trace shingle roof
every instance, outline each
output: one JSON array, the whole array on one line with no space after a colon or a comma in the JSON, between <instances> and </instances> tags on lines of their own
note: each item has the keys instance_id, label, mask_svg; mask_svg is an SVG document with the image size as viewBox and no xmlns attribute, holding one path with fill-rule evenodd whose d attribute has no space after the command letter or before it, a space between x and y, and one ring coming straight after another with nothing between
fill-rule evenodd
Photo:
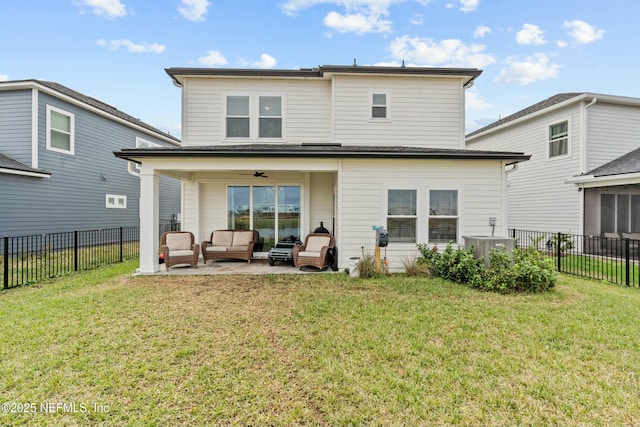
<instances>
[{"instance_id":1,"label":"shingle roof","mask_svg":"<svg viewBox=\"0 0 640 427\"><path fill-rule=\"evenodd\" d=\"M583 94L584 92L572 92L570 93L563 93L557 94L510 115L466 135L467 138L515 120L545 109L565 101Z\"/></svg>"},{"instance_id":2,"label":"shingle roof","mask_svg":"<svg viewBox=\"0 0 640 427\"><path fill-rule=\"evenodd\" d=\"M19 172L24 172L37 174L44 175L52 175L45 170L33 168L22 163L4 154L0 153L0 169L6 169L13 170Z\"/></svg>"},{"instance_id":3,"label":"shingle roof","mask_svg":"<svg viewBox=\"0 0 640 427\"><path fill-rule=\"evenodd\" d=\"M599 167L585 174L597 177L635 173L640 173L640 147Z\"/></svg>"}]
</instances>

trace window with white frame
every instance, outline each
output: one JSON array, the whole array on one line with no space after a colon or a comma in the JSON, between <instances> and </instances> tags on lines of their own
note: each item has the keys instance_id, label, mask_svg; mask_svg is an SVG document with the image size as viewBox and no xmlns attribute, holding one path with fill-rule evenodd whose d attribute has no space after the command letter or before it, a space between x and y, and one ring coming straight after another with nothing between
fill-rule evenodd
<instances>
[{"instance_id":1,"label":"window with white frame","mask_svg":"<svg viewBox=\"0 0 640 427\"><path fill-rule=\"evenodd\" d=\"M376 118L387 118L387 95L384 93L372 93L372 98L371 117L375 119Z\"/></svg>"},{"instance_id":2,"label":"window with white frame","mask_svg":"<svg viewBox=\"0 0 640 427\"><path fill-rule=\"evenodd\" d=\"M226 129L226 138L250 138L250 104L249 96L227 96Z\"/></svg>"},{"instance_id":3,"label":"window with white frame","mask_svg":"<svg viewBox=\"0 0 640 427\"><path fill-rule=\"evenodd\" d=\"M428 230L429 234L428 239L428 243L446 243L458 241L458 190L430 190L429 195L429 209Z\"/></svg>"},{"instance_id":4,"label":"window with white frame","mask_svg":"<svg viewBox=\"0 0 640 427\"><path fill-rule=\"evenodd\" d=\"M281 139L283 135L283 97L275 95L264 96L234 95L228 95L226 99L226 138L259 139Z\"/></svg>"},{"instance_id":5,"label":"window with white frame","mask_svg":"<svg viewBox=\"0 0 640 427\"><path fill-rule=\"evenodd\" d=\"M143 139L139 137L136 137L136 148L160 147L160 145L156 143ZM129 161L129 172L133 175L140 176L140 164L135 162Z\"/></svg>"},{"instance_id":6,"label":"window with white frame","mask_svg":"<svg viewBox=\"0 0 640 427\"><path fill-rule=\"evenodd\" d=\"M74 155L74 137L75 115L55 107L47 105L46 127L47 131L46 136L46 147L48 150Z\"/></svg>"},{"instance_id":7,"label":"window with white frame","mask_svg":"<svg viewBox=\"0 0 640 427\"><path fill-rule=\"evenodd\" d=\"M390 243L416 243L417 207L417 190L413 189L388 189L387 229Z\"/></svg>"},{"instance_id":8,"label":"window with white frame","mask_svg":"<svg viewBox=\"0 0 640 427\"><path fill-rule=\"evenodd\" d=\"M548 143L549 149L548 154L549 158L565 155L569 154L568 122L569 121L563 121L558 123L552 124L549 127L549 139Z\"/></svg>"},{"instance_id":9,"label":"window with white frame","mask_svg":"<svg viewBox=\"0 0 640 427\"><path fill-rule=\"evenodd\" d=\"M106 194L105 199L105 207L111 209L127 209L127 196L123 195Z\"/></svg>"},{"instance_id":10,"label":"window with white frame","mask_svg":"<svg viewBox=\"0 0 640 427\"><path fill-rule=\"evenodd\" d=\"M281 97L277 96L259 96L259 138L282 138L282 114Z\"/></svg>"}]
</instances>

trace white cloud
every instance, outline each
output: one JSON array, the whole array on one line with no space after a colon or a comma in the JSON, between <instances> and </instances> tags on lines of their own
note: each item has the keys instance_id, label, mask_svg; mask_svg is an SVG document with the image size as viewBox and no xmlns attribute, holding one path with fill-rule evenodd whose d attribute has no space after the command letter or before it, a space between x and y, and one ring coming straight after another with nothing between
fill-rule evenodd
<instances>
[{"instance_id":1,"label":"white cloud","mask_svg":"<svg viewBox=\"0 0 640 427\"><path fill-rule=\"evenodd\" d=\"M213 67L214 66L225 65L227 64L227 60L220 52L211 50L213 51L207 51L207 55L199 58L196 60L202 65Z\"/></svg>"},{"instance_id":2,"label":"white cloud","mask_svg":"<svg viewBox=\"0 0 640 427\"><path fill-rule=\"evenodd\" d=\"M409 22L414 25L421 26L419 25L423 25L424 21L424 19L423 15L418 13L419 14L416 14L411 18Z\"/></svg>"},{"instance_id":3,"label":"white cloud","mask_svg":"<svg viewBox=\"0 0 640 427\"><path fill-rule=\"evenodd\" d=\"M342 15L336 12L330 12L324 19L324 24L328 27L340 33L354 33L358 34L377 33L382 33L391 31L391 21L379 19L381 16L372 14L364 15L359 13Z\"/></svg>"},{"instance_id":4,"label":"white cloud","mask_svg":"<svg viewBox=\"0 0 640 427\"><path fill-rule=\"evenodd\" d=\"M7 81L9 80L9 76L4 74L0 74L0 81Z\"/></svg>"},{"instance_id":5,"label":"white cloud","mask_svg":"<svg viewBox=\"0 0 640 427\"><path fill-rule=\"evenodd\" d=\"M478 25L474 31L473 36L475 38L481 38L488 34L492 32L491 28L484 26Z\"/></svg>"},{"instance_id":6,"label":"white cloud","mask_svg":"<svg viewBox=\"0 0 640 427\"><path fill-rule=\"evenodd\" d=\"M205 16L207 12L210 2L207 0L181 0L182 6L178 8L179 11L184 18L191 21L196 22L201 22L205 20Z\"/></svg>"},{"instance_id":7,"label":"white cloud","mask_svg":"<svg viewBox=\"0 0 640 427\"><path fill-rule=\"evenodd\" d=\"M577 44L588 44L593 42L602 38L605 32L604 30L597 30L596 28L585 22L580 20L574 20L572 21L564 21L563 27L568 30L568 34Z\"/></svg>"},{"instance_id":8,"label":"white cloud","mask_svg":"<svg viewBox=\"0 0 640 427\"><path fill-rule=\"evenodd\" d=\"M117 50L121 47L125 47L130 53L152 53L159 54L165 52L166 46L155 43L150 44L148 43L135 43L127 39L115 40L108 41L101 39L96 42L100 46L107 47L113 50Z\"/></svg>"},{"instance_id":9,"label":"white cloud","mask_svg":"<svg viewBox=\"0 0 640 427\"><path fill-rule=\"evenodd\" d=\"M277 63L276 59L268 54L264 53L260 56L261 60L253 63L252 64L253 66L259 68L263 68L267 69L275 67L276 63Z\"/></svg>"},{"instance_id":10,"label":"white cloud","mask_svg":"<svg viewBox=\"0 0 640 427\"><path fill-rule=\"evenodd\" d=\"M121 0L81 0L76 3L82 6L87 6L93 9L93 13L99 16L104 16L111 19L111 18L122 17L127 15L126 6L119 1Z\"/></svg>"},{"instance_id":11,"label":"white cloud","mask_svg":"<svg viewBox=\"0 0 640 427\"><path fill-rule=\"evenodd\" d=\"M333 30L342 33L355 33L359 34L374 33L381 33L390 32L392 22L382 18L388 16L391 5L404 2L408 0L287 0L281 6L283 13L290 15L295 15L300 11L314 6L320 4L331 4L344 8L343 12L332 11L327 14L324 19L324 24ZM428 0L415 0L424 5L428 4Z\"/></svg>"},{"instance_id":12,"label":"white cloud","mask_svg":"<svg viewBox=\"0 0 640 427\"><path fill-rule=\"evenodd\" d=\"M474 44L470 45L465 45L461 40L455 39L449 39L436 42L430 39L417 37L403 36L392 41L388 48L391 50L391 56L396 59L429 66L466 67L482 68L495 62L495 58L492 55L485 53L486 46Z\"/></svg>"},{"instance_id":13,"label":"white cloud","mask_svg":"<svg viewBox=\"0 0 640 427\"><path fill-rule=\"evenodd\" d=\"M455 0L455 2L446 4L445 7L450 9L454 9L459 7L459 10L463 12L468 12L475 11L479 4L480 0Z\"/></svg>"},{"instance_id":14,"label":"white cloud","mask_svg":"<svg viewBox=\"0 0 640 427\"><path fill-rule=\"evenodd\" d=\"M492 107L492 105L483 99L477 92L478 91L473 88L465 91L465 110L480 110L487 109Z\"/></svg>"},{"instance_id":15,"label":"white cloud","mask_svg":"<svg viewBox=\"0 0 640 427\"><path fill-rule=\"evenodd\" d=\"M513 83L521 85L527 85L534 82L558 77L558 74L560 66L557 64L550 63L548 58L545 54L539 53L519 61L516 57L507 57L508 68L501 71L500 75L495 80L496 83Z\"/></svg>"},{"instance_id":16,"label":"white cloud","mask_svg":"<svg viewBox=\"0 0 640 427\"><path fill-rule=\"evenodd\" d=\"M523 45L541 45L547 43L544 39L543 32L537 25L529 24L524 24L523 29L517 32L516 36L516 40L518 44Z\"/></svg>"}]
</instances>

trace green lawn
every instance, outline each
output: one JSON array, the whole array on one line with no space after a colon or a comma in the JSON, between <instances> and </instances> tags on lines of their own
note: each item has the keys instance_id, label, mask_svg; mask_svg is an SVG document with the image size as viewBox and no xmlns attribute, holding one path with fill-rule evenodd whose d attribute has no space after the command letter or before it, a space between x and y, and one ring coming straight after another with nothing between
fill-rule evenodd
<instances>
[{"instance_id":1,"label":"green lawn","mask_svg":"<svg viewBox=\"0 0 640 427\"><path fill-rule=\"evenodd\" d=\"M0 425L230 425L640 425L640 381L640 290L563 276L554 291L541 295L502 295L482 293L441 281L397 276L373 280L352 279L346 275L130 277L134 261L74 275L50 283L0 292Z\"/></svg>"}]
</instances>

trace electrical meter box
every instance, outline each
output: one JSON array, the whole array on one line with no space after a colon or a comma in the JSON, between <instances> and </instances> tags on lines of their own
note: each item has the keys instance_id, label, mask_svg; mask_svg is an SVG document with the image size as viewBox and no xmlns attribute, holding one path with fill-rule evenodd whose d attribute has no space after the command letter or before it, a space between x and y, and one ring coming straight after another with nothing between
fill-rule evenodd
<instances>
[{"instance_id":1,"label":"electrical meter box","mask_svg":"<svg viewBox=\"0 0 640 427\"><path fill-rule=\"evenodd\" d=\"M384 247L388 246L389 240L389 234L387 230L383 228L380 228L376 230L376 246L383 247Z\"/></svg>"}]
</instances>

